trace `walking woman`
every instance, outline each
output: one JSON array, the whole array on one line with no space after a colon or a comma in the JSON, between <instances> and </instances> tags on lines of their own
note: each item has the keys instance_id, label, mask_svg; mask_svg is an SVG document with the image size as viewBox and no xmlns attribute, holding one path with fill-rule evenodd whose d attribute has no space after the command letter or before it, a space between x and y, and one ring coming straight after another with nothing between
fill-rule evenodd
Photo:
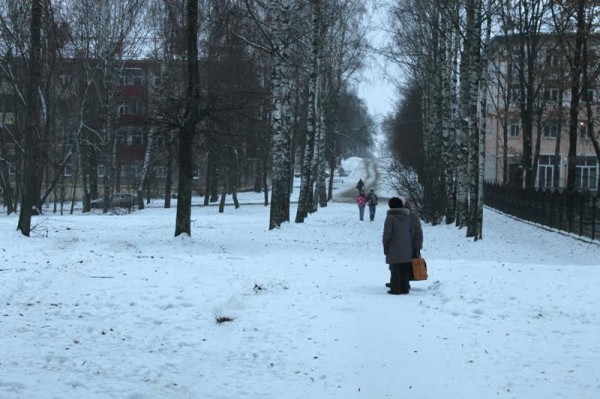
<instances>
[{"instance_id":1,"label":"walking woman","mask_svg":"<svg viewBox=\"0 0 600 399\"><path fill-rule=\"evenodd\" d=\"M384 228L382 240L385 258L391 273L389 294L397 295L402 294L408 294L410 289L410 273L412 266L412 241L411 236L410 213L409 209L405 208L401 199L397 197L393 197L388 202L389 207L384 224Z\"/></svg>"},{"instance_id":2,"label":"walking woman","mask_svg":"<svg viewBox=\"0 0 600 399\"><path fill-rule=\"evenodd\" d=\"M363 221L365 208L367 202L367 198L364 193L364 191L360 190L356 200L359 210L359 217L361 221Z\"/></svg>"}]
</instances>

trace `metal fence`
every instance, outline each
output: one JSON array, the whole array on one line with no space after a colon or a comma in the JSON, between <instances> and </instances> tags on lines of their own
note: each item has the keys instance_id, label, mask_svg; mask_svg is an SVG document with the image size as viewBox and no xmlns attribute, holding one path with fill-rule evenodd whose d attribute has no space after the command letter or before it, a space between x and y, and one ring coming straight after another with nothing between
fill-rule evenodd
<instances>
[{"instance_id":1,"label":"metal fence","mask_svg":"<svg viewBox=\"0 0 600 399\"><path fill-rule=\"evenodd\" d=\"M596 240L600 237L600 200L598 194L587 192L579 192L571 193L555 191L531 190L525 190L520 188L486 183L484 187L484 203L488 206L519 218Z\"/></svg>"}]
</instances>

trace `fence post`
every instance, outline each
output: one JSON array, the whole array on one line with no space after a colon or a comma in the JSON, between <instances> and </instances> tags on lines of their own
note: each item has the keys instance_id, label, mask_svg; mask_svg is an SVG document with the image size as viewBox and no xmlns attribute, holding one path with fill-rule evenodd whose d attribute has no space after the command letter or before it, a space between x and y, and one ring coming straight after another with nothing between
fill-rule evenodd
<instances>
[{"instance_id":1,"label":"fence post","mask_svg":"<svg viewBox=\"0 0 600 399\"><path fill-rule=\"evenodd\" d=\"M564 193L559 193L558 196L557 206L558 216L558 229L563 229L563 223Z\"/></svg>"},{"instance_id":2,"label":"fence post","mask_svg":"<svg viewBox=\"0 0 600 399\"><path fill-rule=\"evenodd\" d=\"M598 195L592 196L592 240L595 240L596 226L596 202Z\"/></svg>"},{"instance_id":3,"label":"fence post","mask_svg":"<svg viewBox=\"0 0 600 399\"><path fill-rule=\"evenodd\" d=\"M567 198L566 196L567 202L567 231L568 233L572 233L573 228L574 216L574 196L572 192L567 192Z\"/></svg>"},{"instance_id":4,"label":"fence post","mask_svg":"<svg viewBox=\"0 0 600 399\"><path fill-rule=\"evenodd\" d=\"M584 207L585 195L582 193L578 193L578 197L580 198L579 204L580 202L579 223L579 236L583 236L584 216Z\"/></svg>"}]
</instances>

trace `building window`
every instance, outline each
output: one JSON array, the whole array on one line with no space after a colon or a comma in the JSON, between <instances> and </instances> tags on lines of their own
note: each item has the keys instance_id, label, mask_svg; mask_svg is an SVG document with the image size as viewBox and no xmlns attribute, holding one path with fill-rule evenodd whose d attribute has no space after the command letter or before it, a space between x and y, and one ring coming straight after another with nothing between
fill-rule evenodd
<instances>
[{"instance_id":1,"label":"building window","mask_svg":"<svg viewBox=\"0 0 600 399\"><path fill-rule=\"evenodd\" d=\"M64 177L70 177L72 176L73 168L72 162L69 162L65 164L64 173Z\"/></svg>"},{"instance_id":2,"label":"building window","mask_svg":"<svg viewBox=\"0 0 600 399\"><path fill-rule=\"evenodd\" d=\"M582 190L597 190L598 188L597 184L598 174L598 165L596 157L590 156L592 157L577 157L576 172L576 183L578 188Z\"/></svg>"},{"instance_id":3,"label":"building window","mask_svg":"<svg viewBox=\"0 0 600 399\"><path fill-rule=\"evenodd\" d=\"M62 144L65 145L73 145L75 142L73 135L70 131L66 130L62 130L61 132L62 140Z\"/></svg>"},{"instance_id":4,"label":"building window","mask_svg":"<svg viewBox=\"0 0 600 399\"><path fill-rule=\"evenodd\" d=\"M121 130L119 133L119 144L124 145L128 145L129 134L127 130Z\"/></svg>"},{"instance_id":5,"label":"building window","mask_svg":"<svg viewBox=\"0 0 600 399\"><path fill-rule=\"evenodd\" d=\"M167 171L165 166L155 166L154 170L155 172L155 176L158 178L166 178L167 176Z\"/></svg>"},{"instance_id":6,"label":"building window","mask_svg":"<svg viewBox=\"0 0 600 399\"><path fill-rule=\"evenodd\" d=\"M129 145L138 145L142 143L142 135L141 131L137 130L131 130L126 132L126 139L124 143L124 144Z\"/></svg>"},{"instance_id":7,"label":"building window","mask_svg":"<svg viewBox=\"0 0 600 399\"><path fill-rule=\"evenodd\" d=\"M137 86L141 86L143 81L143 72L141 68L125 68L122 72L119 78L119 82L121 86L133 85Z\"/></svg>"},{"instance_id":8,"label":"building window","mask_svg":"<svg viewBox=\"0 0 600 399\"><path fill-rule=\"evenodd\" d=\"M558 102L559 100L559 90L556 88L551 88L553 89L549 89L544 92L544 100L547 101Z\"/></svg>"},{"instance_id":9,"label":"building window","mask_svg":"<svg viewBox=\"0 0 600 399\"><path fill-rule=\"evenodd\" d=\"M99 164L97 167L97 176L102 178L104 177L106 173L105 169L105 165L103 164Z\"/></svg>"},{"instance_id":10,"label":"building window","mask_svg":"<svg viewBox=\"0 0 600 399\"><path fill-rule=\"evenodd\" d=\"M548 51L546 54L546 64L551 67L558 67L560 62L559 61L559 57L557 53L553 51Z\"/></svg>"},{"instance_id":11,"label":"building window","mask_svg":"<svg viewBox=\"0 0 600 399\"><path fill-rule=\"evenodd\" d=\"M118 107L118 114L119 116L126 115L129 113L128 110L128 105L125 101L124 103L121 103Z\"/></svg>"},{"instance_id":12,"label":"building window","mask_svg":"<svg viewBox=\"0 0 600 399\"><path fill-rule=\"evenodd\" d=\"M62 86L66 86L71 84L73 79L73 78L72 74L68 73L63 73L58 75L58 78Z\"/></svg>"},{"instance_id":13,"label":"building window","mask_svg":"<svg viewBox=\"0 0 600 399\"><path fill-rule=\"evenodd\" d=\"M514 103L518 103L520 98L520 90L519 86L512 86L510 90L510 102Z\"/></svg>"},{"instance_id":14,"label":"building window","mask_svg":"<svg viewBox=\"0 0 600 399\"><path fill-rule=\"evenodd\" d=\"M509 124L509 128L508 131L509 137L514 138L519 137L520 125L518 122L512 122Z\"/></svg>"},{"instance_id":15,"label":"building window","mask_svg":"<svg viewBox=\"0 0 600 399\"><path fill-rule=\"evenodd\" d=\"M543 136L546 138L557 138L558 136L558 123L555 121L548 121L544 127Z\"/></svg>"},{"instance_id":16,"label":"building window","mask_svg":"<svg viewBox=\"0 0 600 399\"><path fill-rule=\"evenodd\" d=\"M193 179L196 180L200 179L200 171L199 164L194 164L193 169Z\"/></svg>"},{"instance_id":17,"label":"building window","mask_svg":"<svg viewBox=\"0 0 600 399\"><path fill-rule=\"evenodd\" d=\"M538 188L543 189L553 189L554 175L554 164L555 156L551 155L541 155L538 162Z\"/></svg>"},{"instance_id":18,"label":"building window","mask_svg":"<svg viewBox=\"0 0 600 399\"><path fill-rule=\"evenodd\" d=\"M584 94L585 96L583 100L588 102L593 103L595 98L595 91L592 89L588 90Z\"/></svg>"},{"instance_id":19,"label":"building window","mask_svg":"<svg viewBox=\"0 0 600 399\"><path fill-rule=\"evenodd\" d=\"M143 165L142 161L136 160L133 164L133 171L134 177L138 177L142 176Z\"/></svg>"}]
</instances>

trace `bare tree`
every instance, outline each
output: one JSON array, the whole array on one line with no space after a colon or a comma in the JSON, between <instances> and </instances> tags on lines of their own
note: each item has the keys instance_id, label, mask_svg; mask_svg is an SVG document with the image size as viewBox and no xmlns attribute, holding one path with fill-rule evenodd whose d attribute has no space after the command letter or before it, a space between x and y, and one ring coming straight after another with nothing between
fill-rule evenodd
<instances>
[{"instance_id":1,"label":"bare tree","mask_svg":"<svg viewBox=\"0 0 600 399\"><path fill-rule=\"evenodd\" d=\"M569 146L567 162L567 181L566 188L570 193L578 189L576 178L577 156L577 144L580 128L579 119L583 88L585 84L584 70L587 59L585 54L592 27L595 9L589 0L566 1L556 0L552 2L552 14L554 27L559 34L561 46L569 68L570 98L568 124L569 122Z\"/></svg>"},{"instance_id":2,"label":"bare tree","mask_svg":"<svg viewBox=\"0 0 600 399\"><path fill-rule=\"evenodd\" d=\"M175 236L183 234L191 235L191 205L193 174L193 146L199 109L199 89L198 48L198 0L187 0L186 5L186 83L186 104L184 125L179 135L179 172L178 197Z\"/></svg>"},{"instance_id":3,"label":"bare tree","mask_svg":"<svg viewBox=\"0 0 600 399\"><path fill-rule=\"evenodd\" d=\"M321 116L321 98L320 94L322 75L321 62L323 43L323 28L322 24L323 16L323 7L322 2L318 0L311 1L312 23L310 66L308 89L308 110L306 136L306 140L302 164L302 176L299 196L299 200L295 222L302 223L307 215L314 209L314 205L313 200L314 196L313 191L315 174L319 172L319 165L317 160L322 149L319 143L322 130L319 120Z\"/></svg>"},{"instance_id":4,"label":"bare tree","mask_svg":"<svg viewBox=\"0 0 600 399\"><path fill-rule=\"evenodd\" d=\"M31 19L30 32L31 36L29 60L29 78L27 94L27 108L28 124L25 139L25 155L22 205L17 228L24 236L30 236L32 208L37 207L39 199L38 177L38 170L40 163L40 152L39 143L41 135L40 112L40 104L37 98L40 92L41 80L41 67L40 63L42 10L41 0L31 0Z\"/></svg>"},{"instance_id":5,"label":"bare tree","mask_svg":"<svg viewBox=\"0 0 600 399\"><path fill-rule=\"evenodd\" d=\"M290 155L292 103L292 76L289 62L290 56L290 23L293 12L293 2L289 0L269 0L269 11L271 20L272 44L273 48L272 55L272 76L271 80L272 94L271 131L272 186L269 229L279 228L283 222L289 222L291 173Z\"/></svg>"}]
</instances>

